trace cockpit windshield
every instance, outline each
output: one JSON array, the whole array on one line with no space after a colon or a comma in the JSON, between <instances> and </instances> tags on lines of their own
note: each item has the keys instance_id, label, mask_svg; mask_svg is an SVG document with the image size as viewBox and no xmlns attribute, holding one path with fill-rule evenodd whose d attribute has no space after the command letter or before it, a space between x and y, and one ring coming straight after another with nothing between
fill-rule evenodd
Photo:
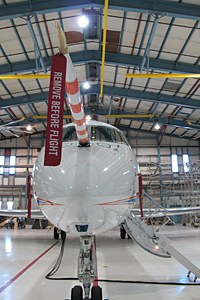
<instances>
[{"instance_id":1,"label":"cockpit windshield","mask_svg":"<svg viewBox=\"0 0 200 300\"><path fill-rule=\"evenodd\" d=\"M106 126L92 125L90 126L88 126L88 128L91 142L92 141L110 142L115 143L124 143L128 145L128 143L126 139L121 132L114 128ZM75 127L73 126L69 126L71 127L64 128L63 133L63 142L77 141L75 140L77 140L76 136Z\"/></svg>"},{"instance_id":2,"label":"cockpit windshield","mask_svg":"<svg viewBox=\"0 0 200 300\"><path fill-rule=\"evenodd\" d=\"M75 128L74 126L69 126L71 127L64 128L63 131L63 142L77 141L75 140L77 140Z\"/></svg>"}]
</instances>

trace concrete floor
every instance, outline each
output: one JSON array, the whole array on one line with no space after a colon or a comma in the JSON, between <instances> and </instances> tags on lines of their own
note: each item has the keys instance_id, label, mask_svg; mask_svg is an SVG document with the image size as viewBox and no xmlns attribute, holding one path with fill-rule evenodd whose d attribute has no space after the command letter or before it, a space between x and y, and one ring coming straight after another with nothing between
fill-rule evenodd
<instances>
[{"instance_id":1,"label":"concrete floor","mask_svg":"<svg viewBox=\"0 0 200 300\"><path fill-rule=\"evenodd\" d=\"M15 231L11 229L0 229L0 299L5 300L42 300L46 299L51 300L62 300L70 298L71 288L74 285L79 283L75 281L54 281L45 279L45 275L49 272L54 265L60 250L61 242L55 244L52 230L33 230L25 228ZM164 282L190 282L187 277L187 270L178 262L173 258L167 259L159 258L148 253L141 248L135 243L128 239L122 241L119 237L119 231L118 228L109 232L96 238L97 250L98 274L98 279L111 279ZM184 286L143 284L107 283L99 283L103 290L103 295L105 299L116 300L130 300L134 299L141 300L147 299L162 300L168 299L195 300L200 299L199 286ZM199 253L200 245L200 229L195 229L190 226L184 227L178 225L167 227L161 231L171 239L173 245L195 264L200 267ZM77 260L79 249L79 238L68 235L62 265L56 276L65 277L76 277ZM199 279L196 283L200 283Z\"/></svg>"}]
</instances>

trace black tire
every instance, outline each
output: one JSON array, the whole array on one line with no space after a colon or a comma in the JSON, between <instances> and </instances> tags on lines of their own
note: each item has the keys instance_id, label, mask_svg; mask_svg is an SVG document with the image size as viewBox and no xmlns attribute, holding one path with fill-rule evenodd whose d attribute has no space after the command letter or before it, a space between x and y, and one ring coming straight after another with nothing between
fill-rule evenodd
<instances>
[{"instance_id":1,"label":"black tire","mask_svg":"<svg viewBox=\"0 0 200 300\"><path fill-rule=\"evenodd\" d=\"M56 240L60 239L59 238L58 228L56 227L54 227L54 239Z\"/></svg>"},{"instance_id":2,"label":"black tire","mask_svg":"<svg viewBox=\"0 0 200 300\"><path fill-rule=\"evenodd\" d=\"M91 290L91 300L102 300L102 288L98 286L93 286Z\"/></svg>"},{"instance_id":3,"label":"black tire","mask_svg":"<svg viewBox=\"0 0 200 300\"><path fill-rule=\"evenodd\" d=\"M120 235L121 239L125 239L126 237L126 232L123 226L121 226L120 229Z\"/></svg>"},{"instance_id":4,"label":"black tire","mask_svg":"<svg viewBox=\"0 0 200 300\"><path fill-rule=\"evenodd\" d=\"M71 300L83 300L83 292L82 287L77 285L78 286L74 286L71 291Z\"/></svg>"},{"instance_id":5,"label":"black tire","mask_svg":"<svg viewBox=\"0 0 200 300\"><path fill-rule=\"evenodd\" d=\"M66 232L62 230L61 231L61 239L64 240L66 239Z\"/></svg>"}]
</instances>

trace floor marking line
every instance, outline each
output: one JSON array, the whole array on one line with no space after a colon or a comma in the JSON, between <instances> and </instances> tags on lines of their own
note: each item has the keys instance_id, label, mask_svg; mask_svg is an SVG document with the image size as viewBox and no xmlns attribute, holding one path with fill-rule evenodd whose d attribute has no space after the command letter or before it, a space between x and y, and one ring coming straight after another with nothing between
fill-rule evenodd
<instances>
[{"instance_id":1,"label":"floor marking line","mask_svg":"<svg viewBox=\"0 0 200 300\"><path fill-rule=\"evenodd\" d=\"M0 293L1 293L15 281L25 272L33 265L42 257L55 246L58 242L57 240L56 242L42 253L37 257L29 264L23 269L12 278L6 283L1 287L0 288Z\"/></svg>"}]
</instances>

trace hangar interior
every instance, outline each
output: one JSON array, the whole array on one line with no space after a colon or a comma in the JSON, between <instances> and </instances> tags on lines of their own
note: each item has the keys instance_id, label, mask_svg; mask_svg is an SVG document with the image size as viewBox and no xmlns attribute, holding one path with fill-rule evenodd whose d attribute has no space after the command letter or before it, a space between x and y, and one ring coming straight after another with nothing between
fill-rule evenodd
<instances>
[{"instance_id":1,"label":"hangar interior","mask_svg":"<svg viewBox=\"0 0 200 300\"><path fill-rule=\"evenodd\" d=\"M200 0L135 0L119 1L109 0L107 13L103 1L35 0L0 0L0 209L17 209L27 208L28 189L27 182L37 157L45 143L48 101L49 79L39 78L24 78L20 76L25 75L50 74L52 56L58 52L58 41L55 22L59 22L65 33L71 58L75 68L86 115L90 115L92 119L108 123L117 127L123 132L137 157L143 179L143 189L164 207L200 206L200 77L184 77L185 74L200 74ZM65 100L63 125L72 121L67 98ZM157 74L159 78L126 78L126 74ZM81 27L77 21L82 14L89 18L88 27ZM164 73L183 75L183 77L161 78ZM159 291L156 299L165 299L163 294ZM8 79L6 75L20 75L16 78ZM145 295L138 295L136 299L145 299ZM123 299L134 299L129 294ZM84 87L85 82L89 82L89 88ZM27 130L27 125L31 125L31 131ZM32 207L37 208L33 199ZM108 20L105 25L105 14ZM72 239L71 244L77 243ZM106 41L103 40L106 32ZM119 299L116 296L110 299ZM186 293L187 298L191 295Z\"/></svg>"},{"instance_id":2,"label":"hangar interior","mask_svg":"<svg viewBox=\"0 0 200 300\"><path fill-rule=\"evenodd\" d=\"M109 2L106 31L104 75L101 70L103 47L104 5L100 3L81 2L73 5L68 1L41 1L2 1L0 17L1 31L0 75L49 74L52 56L58 52L58 39L56 33L55 22L59 22L65 33L71 57L75 67L82 95L85 111L95 119L115 125L124 132L139 161L144 186L150 194L155 196L164 206L177 205L199 205L199 141L200 135L199 112L199 78L126 78L125 74L160 74L164 73L173 74L199 74L199 33L199 21L200 9L198 1L140 1L128 1L125 6L121 3ZM7 203L15 208L22 208L26 206L27 190L26 184L28 175L32 170L34 162L45 142L45 137L49 79L6 79L1 76L0 95L0 164L1 208L7 208ZM77 20L80 15L86 15L89 19L89 25L83 28L78 25ZM64 124L71 121L69 109L66 99ZM29 123L33 127L28 134L26 128ZM84 82L90 83L90 88L84 89ZM10 164L17 165L14 169L8 168ZM154 129L157 123L159 129ZM172 164L176 165L172 170Z\"/></svg>"}]
</instances>

